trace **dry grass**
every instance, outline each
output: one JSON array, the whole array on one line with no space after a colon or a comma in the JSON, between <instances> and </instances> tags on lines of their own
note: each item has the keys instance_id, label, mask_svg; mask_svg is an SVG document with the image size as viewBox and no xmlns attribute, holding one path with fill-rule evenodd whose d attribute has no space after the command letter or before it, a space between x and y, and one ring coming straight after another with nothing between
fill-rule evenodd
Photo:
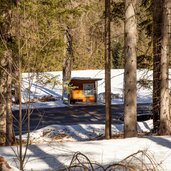
<instances>
[{"instance_id":1,"label":"dry grass","mask_svg":"<svg viewBox=\"0 0 171 171\"><path fill-rule=\"evenodd\" d=\"M97 163L90 161L90 159L85 155L79 152L75 153L72 158L71 162L69 166L63 169L57 170L58 171L157 171L161 170L160 166L158 165L153 156L146 151L139 151L137 152L132 154L127 157L119 162L114 162L114 163L107 166L103 166Z\"/></svg>"}]
</instances>

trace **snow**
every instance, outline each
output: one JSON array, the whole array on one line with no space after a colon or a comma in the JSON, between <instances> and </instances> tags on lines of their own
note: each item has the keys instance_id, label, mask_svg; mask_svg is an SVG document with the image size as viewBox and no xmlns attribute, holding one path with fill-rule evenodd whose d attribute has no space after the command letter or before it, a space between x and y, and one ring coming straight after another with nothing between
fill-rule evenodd
<instances>
[{"instance_id":1,"label":"snow","mask_svg":"<svg viewBox=\"0 0 171 171\"><path fill-rule=\"evenodd\" d=\"M34 131L32 131L30 135L31 143L34 144L42 144L67 141L73 142L76 141L83 141L94 140L104 137L105 128L104 124L80 124L76 125L65 125L67 126L61 125L50 125L41 129ZM149 133L153 126L152 120L147 120L149 121L139 122L138 122L137 126L139 134L140 133ZM120 133L123 133L123 124L115 124L117 125L112 125L112 133L116 135ZM23 139L27 139L27 134L23 134Z\"/></svg>"},{"instance_id":2,"label":"snow","mask_svg":"<svg viewBox=\"0 0 171 171\"><path fill-rule=\"evenodd\" d=\"M76 141L78 142L68 142L49 144L29 145L27 155L27 161L25 166L25 170L32 170L41 171L56 170L64 166L69 164L75 152L80 152L86 155L90 160L105 166L105 165L117 162L134 153L140 150L147 151L149 155L151 155L158 164L159 171L171 171L171 136L159 136L161 137L153 136L147 136L149 137L139 138L115 139L109 140L87 141L82 142ZM17 160L14 154L13 150L16 150L16 147L2 147L0 150L1 155L7 157L13 166Z\"/></svg>"},{"instance_id":3,"label":"snow","mask_svg":"<svg viewBox=\"0 0 171 171\"><path fill-rule=\"evenodd\" d=\"M65 105L62 100L62 73L63 72L60 71L56 72L51 72L39 74L29 73L24 73L22 76L23 83L22 88L23 89L22 94L22 102L27 104L23 104L23 108L28 108L28 104L26 103L30 100L29 99L35 103L29 104L30 109L31 108L47 108L60 107L64 107ZM119 69L115 70L111 70L111 92L120 96L117 98L112 99L112 104L123 104L123 82L124 70L122 69ZM98 81L98 99L99 99L98 103L103 103L103 97L101 100L101 95L103 96L104 92L105 90L104 77L105 75L104 70L81 70L77 71L72 71L71 77L83 77L100 78L103 80ZM145 88L139 85L137 85L137 103L151 103L152 101L152 89L150 88ZM139 80L141 79L152 80L152 73L151 71L143 70L138 70L137 75L137 79ZM54 86L53 83L43 84L42 77L44 76L50 78L56 78L58 84ZM54 97L57 101L45 102L40 102L40 99L45 96L50 96ZM18 110L18 105L13 105L13 110Z\"/></svg>"},{"instance_id":4,"label":"snow","mask_svg":"<svg viewBox=\"0 0 171 171\"><path fill-rule=\"evenodd\" d=\"M43 171L55 170L64 166L69 165L73 155L78 151L86 155L90 160L98 163L104 166L122 160L126 157L140 150L144 150L154 157L159 166L159 170L167 171L171 171L171 136L145 136L142 138L130 138L124 139L120 138L109 140L102 140L105 130L105 126L101 124L79 124L77 125L50 125L30 133L30 144L28 148L25 167L25 170L32 171L30 170ZM61 96L62 96L62 72L50 72L48 73L42 73L49 77L57 78L58 84L54 86L52 83L42 84L42 75L24 73L23 76L22 94L23 108L46 108L63 107L67 105L63 103ZM112 104L123 104L123 70L112 70L111 75L111 89L113 94L117 94L118 97L112 99ZM85 77L90 76L93 78L102 78L102 80L98 82L98 90L99 98L98 104L103 104L104 84L104 70L87 70L85 71L72 71L72 77ZM17 146L12 147L0 147L0 155L6 158L12 166L18 167L18 159L14 152L19 151ZM143 87L138 84L137 103L152 103L152 89ZM153 126L152 120L137 123L138 133L149 133ZM139 70L137 76L138 80L142 79L152 80L152 72L144 70ZM116 135L123 133L123 124L112 125L112 133ZM55 101L41 101L41 99L45 97L49 97L55 99ZM13 104L13 110L18 110L18 106ZM23 139L27 139L27 134L23 134ZM27 102L30 98L33 103L29 104ZM23 150L26 149L24 145Z\"/></svg>"}]
</instances>

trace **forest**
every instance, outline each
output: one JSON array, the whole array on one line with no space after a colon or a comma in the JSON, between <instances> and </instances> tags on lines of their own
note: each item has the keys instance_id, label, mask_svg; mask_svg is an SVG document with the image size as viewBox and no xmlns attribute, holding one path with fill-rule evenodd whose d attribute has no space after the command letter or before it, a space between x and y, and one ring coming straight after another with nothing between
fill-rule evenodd
<instances>
[{"instance_id":1,"label":"forest","mask_svg":"<svg viewBox=\"0 0 171 171\"><path fill-rule=\"evenodd\" d=\"M168 71L170 64L170 56L169 52L170 48L171 18L171 2L167 0L95 0L0 0L0 145L12 145L14 141L12 105L12 92L14 89L15 98L15 102L21 105L21 74L25 72L30 73L36 73L54 71L63 71L63 81L67 82L70 78L72 70L105 69L105 77L106 122L105 139L111 139L111 126L110 107L111 103L110 94L110 69L124 69L124 137L137 137L137 124L136 115L137 111L136 95L137 87L136 73L137 69L146 69L153 70L153 123L154 127L152 131L158 135L171 135L171 129L170 102L169 77ZM22 122L22 109L20 107L20 118L19 122ZM22 135L22 123L19 126L20 132L20 139ZM21 164L21 171L23 169Z\"/></svg>"},{"instance_id":2,"label":"forest","mask_svg":"<svg viewBox=\"0 0 171 171\"><path fill-rule=\"evenodd\" d=\"M64 51L67 45L65 35L69 33L71 36L72 41L73 65L73 70L84 69L102 69L104 66L104 1L87 0L85 1L72 1L68 0L58 1L53 0L47 1L43 0L39 1L15 1L1 1L1 23L3 30L1 30L1 34L7 36L8 45L16 56L18 56L20 52L21 59L22 71L51 71L62 70L62 66L64 58ZM138 23L138 44L137 52L138 68L152 68L152 42L151 38L152 34L152 15L150 2L143 2L139 1L137 4L136 13ZM124 26L124 2L120 1L111 1L111 42L112 68L123 68ZM4 48L4 43L1 43L1 52ZM4 12L7 16L2 16ZM41 58L41 64L38 62Z\"/></svg>"}]
</instances>

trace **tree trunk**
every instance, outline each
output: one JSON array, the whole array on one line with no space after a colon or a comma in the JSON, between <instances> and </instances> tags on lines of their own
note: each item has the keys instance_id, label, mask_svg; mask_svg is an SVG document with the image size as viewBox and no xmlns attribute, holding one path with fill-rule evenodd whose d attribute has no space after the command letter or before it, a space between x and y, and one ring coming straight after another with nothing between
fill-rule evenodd
<instances>
[{"instance_id":1,"label":"tree trunk","mask_svg":"<svg viewBox=\"0 0 171 171\"><path fill-rule=\"evenodd\" d=\"M125 0L125 49L125 54L124 52L125 58L125 64L124 83L124 136L127 137L132 137L137 136L137 118L136 113L137 113L136 94L137 96L136 89L137 91L136 84L136 73L137 65L136 56L137 36L137 26L135 13L134 9L136 4L136 1L129 0Z\"/></svg>"},{"instance_id":2,"label":"tree trunk","mask_svg":"<svg viewBox=\"0 0 171 171\"><path fill-rule=\"evenodd\" d=\"M162 1L164 0L153 0L153 118L154 132L158 132L159 128L160 118L160 93L159 88L160 82L159 77L160 79L160 64L161 46L161 37L162 31L161 33L162 23L162 18L163 10Z\"/></svg>"},{"instance_id":3,"label":"tree trunk","mask_svg":"<svg viewBox=\"0 0 171 171\"><path fill-rule=\"evenodd\" d=\"M7 101L6 99L7 107L7 114L6 121L7 125L6 132L7 130L6 140L6 144L8 145L12 145L13 143L14 138L13 127L13 122L12 105L12 91L11 93L12 87L12 52L11 52L8 50L6 54L7 57L6 58L8 62L8 67L7 72L8 70L7 83Z\"/></svg>"},{"instance_id":4,"label":"tree trunk","mask_svg":"<svg viewBox=\"0 0 171 171\"><path fill-rule=\"evenodd\" d=\"M110 44L110 30L111 32L110 23L110 0L105 0L105 113L106 111L105 120L105 137L106 139L110 139L112 135L111 130L111 56L110 49L111 51Z\"/></svg>"},{"instance_id":5,"label":"tree trunk","mask_svg":"<svg viewBox=\"0 0 171 171\"><path fill-rule=\"evenodd\" d=\"M13 73L14 78L15 78L13 83L14 87L14 102L17 104L19 104L19 93L20 95L19 90L19 72L18 68L16 69L14 69L14 75Z\"/></svg>"},{"instance_id":6,"label":"tree trunk","mask_svg":"<svg viewBox=\"0 0 171 171\"><path fill-rule=\"evenodd\" d=\"M171 133L171 119L169 111L169 96L168 77L168 71L169 57L168 53L169 47L169 29L168 24L169 26L168 17L168 13L169 11L167 7L167 0L165 0L163 3L163 21L162 28L161 47L161 51L160 70L160 121L159 134L162 135L170 135Z\"/></svg>"},{"instance_id":7,"label":"tree trunk","mask_svg":"<svg viewBox=\"0 0 171 171\"><path fill-rule=\"evenodd\" d=\"M63 71L63 99L64 101L64 97L68 98L68 103L70 103L70 100L68 96L68 84L71 78L71 71L73 55L72 43L72 39L71 30L67 27L65 31L64 37L65 45L66 43L66 48L64 52L64 56Z\"/></svg>"},{"instance_id":8,"label":"tree trunk","mask_svg":"<svg viewBox=\"0 0 171 171\"><path fill-rule=\"evenodd\" d=\"M0 40L3 46L1 48L2 53L3 51L3 56L0 57L0 66L1 64L0 71L0 143L1 145L10 144L12 143L13 133L12 109L12 105L11 86L12 78L11 76L12 72L11 68L12 62L11 64L12 58L12 52L11 48L13 47L12 41L13 39L11 33L11 28L12 6L13 1L4 1L4 4L3 9L1 14L1 18L0 35L1 39Z\"/></svg>"},{"instance_id":9,"label":"tree trunk","mask_svg":"<svg viewBox=\"0 0 171 171\"><path fill-rule=\"evenodd\" d=\"M7 93L7 76L8 78L7 67L8 65L6 55L6 50L4 53L4 56L0 58L1 59L0 64L1 65L0 70L0 145L5 145L6 143L6 135L7 133L6 128L7 122L6 124L7 109L7 105L6 107L7 101L6 97Z\"/></svg>"}]
</instances>

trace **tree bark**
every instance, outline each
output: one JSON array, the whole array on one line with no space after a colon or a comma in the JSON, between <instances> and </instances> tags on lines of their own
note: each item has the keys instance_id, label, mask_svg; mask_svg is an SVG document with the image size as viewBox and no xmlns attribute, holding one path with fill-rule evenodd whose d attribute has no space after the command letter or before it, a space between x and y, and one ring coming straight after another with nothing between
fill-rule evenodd
<instances>
[{"instance_id":1,"label":"tree bark","mask_svg":"<svg viewBox=\"0 0 171 171\"><path fill-rule=\"evenodd\" d=\"M67 27L65 31L64 39L66 46L66 48L64 54L65 55L63 67L63 78L65 81L70 79L71 77L71 66L73 53L72 44L72 39L71 30Z\"/></svg>"},{"instance_id":2,"label":"tree bark","mask_svg":"<svg viewBox=\"0 0 171 171\"><path fill-rule=\"evenodd\" d=\"M14 74L13 75L14 79L13 83L14 87L14 102L17 104L19 104L19 98L20 100L19 93L20 95L19 90L19 77L20 73L19 75L19 69L17 68L18 69L14 69Z\"/></svg>"},{"instance_id":3,"label":"tree bark","mask_svg":"<svg viewBox=\"0 0 171 171\"><path fill-rule=\"evenodd\" d=\"M105 118L105 137L106 139L110 139L112 135L111 130L111 55L110 50L111 52L110 35L111 28L110 19L110 0L105 0L105 113L106 111Z\"/></svg>"},{"instance_id":4,"label":"tree bark","mask_svg":"<svg viewBox=\"0 0 171 171\"><path fill-rule=\"evenodd\" d=\"M0 64L1 65L0 70L0 145L5 145L6 143L6 136L7 132L6 130L7 122L6 124L7 110L7 105L6 107L7 101L6 97L7 93L7 76L8 78L7 67L8 65L5 52L4 51L4 56L0 58L1 59Z\"/></svg>"},{"instance_id":5,"label":"tree bark","mask_svg":"<svg viewBox=\"0 0 171 171\"><path fill-rule=\"evenodd\" d=\"M160 121L159 134L162 135L170 135L171 133L171 118L169 110L169 96L168 77L168 73L169 55L168 56L169 48L169 27L168 16L169 10L167 6L167 0L165 0L163 3L163 21L162 28L161 47L161 51L160 70Z\"/></svg>"},{"instance_id":6,"label":"tree bark","mask_svg":"<svg viewBox=\"0 0 171 171\"><path fill-rule=\"evenodd\" d=\"M71 72L72 64L73 56L72 41L72 37L70 28L67 27L65 30L64 37L64 41L66 45L66 49L64 51L64 57L63 70L62 75L63 73L63 101L65 96L66 96L66 92L68 92L68 85L71 78ZM68 97L68 103L70 103L70 99L68 95L67 99Z\"/></svg>"},{"instance_id":7,"label":"tree bark","mask_svg":"<svg viewBox=\"0 0 171 171\"><path fill-rule=\"evenodd\" d=\"M159 88L160 82L159 77L160 79L160 64L161 46L161 38L162 34L161 30L162 26L162 18L163 10L162 1L164 0L153 0L153 118L154 132L158 132L159 128L160 120L160 93Z\"/></svg>"},{"instance_id":8,"label":"tree bark","mask_svg":"<svg viewBox=\"0 0 171 171\"><path fill-rule=\"evenodd\" d=\"M3 52L3 56L0 57L0 66L1 64L0 71L0 119L0 133L1 131L4 137L5 135L4 143L3 145L12 143L13 135L13 130L12 132L13 127L12 112L12 99L11 92L12 76L11 78L12 70L11 71L12 63L12 50L11 44L12 46L11 26L12 2L7 1L5 4L3 12L1 14L2 20L0 28L1 43L5 46L1 49Z\"/></svg>"},{"instance_id":9,"label":"tree bark","mask_svg":"<svg viewBox=\"0 0 171 171\"><path fill-rule=\"evenodd\" d=\"M136 56L137 36L137 26L135 12L134 7L135 9L136 1L129 0L125 0L125 37L124 35L125 41L125 50L124 54L125 56L125 63L124 82L124 136L127 137L132 137L137 136L137 114L136 116L137 110L136 97L137 95L136 90L137 92L136 83L136 75L137 63Z\"/></svg>"},{"instance_id":10,"label":"tree bark","mask_svg":"<svg viewBox=\"0 0 171 171\"><path fill-rule=\"evenodd\" d=\"M6 58L8 62L7 73L8 71L7 75L8 73L7 80L7 100L6 98L7 112L6 121L7 125L6 130L7 134L6 135L6 144L8 145L12 145L14 140L13 123L12 105L12 91L11 93L12 87L12 53L9 49L6 53Z\"/></svg>"}]
</instances>

